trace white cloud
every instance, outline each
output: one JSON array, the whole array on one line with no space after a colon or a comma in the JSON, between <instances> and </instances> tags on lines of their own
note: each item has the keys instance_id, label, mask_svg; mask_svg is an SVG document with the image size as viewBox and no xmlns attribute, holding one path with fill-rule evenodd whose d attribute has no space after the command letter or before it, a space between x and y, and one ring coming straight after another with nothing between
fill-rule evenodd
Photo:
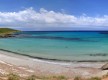
<instances>
[{"instance_id":1,"label":"white cloud","mask_svg":"<svg viewBox=\"0 0 108 80\"><path fill-rule=\"evenodd\" d=\"M26 28L41 29L52 28L56 27L54 28L60 28L62 27L67 28L71 28L71 29L76 26L80 27L84 26L82 27L86 26L84 27L88 26L93 28L97 26L102 26L107 27L108 25L108 15L104 15L101 17L90 17L85 14L78 17L73 15L68 14L61 12L50 11L46 10L43 8L40 9L40 11L37 11L32 8L30 8L17 12L0 12L0 23L1 27L4 26L11 27L9 26L16 28L20 27L21 28Z\"/></svg>"}]
</instances>

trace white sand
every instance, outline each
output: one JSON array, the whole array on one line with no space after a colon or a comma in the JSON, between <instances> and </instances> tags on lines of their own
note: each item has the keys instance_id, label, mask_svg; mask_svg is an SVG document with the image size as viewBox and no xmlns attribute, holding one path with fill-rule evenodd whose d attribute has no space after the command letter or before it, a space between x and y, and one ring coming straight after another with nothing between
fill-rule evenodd
<instances>
[{"instance_id":1,"label":"white sand","mask_svg":"<svg viewBox=\"0 0 108 80\"><path fill-rule=\"evenodd\" d=\"M77 62L79 63L71 62L57 62L47 61L36 59L31 58L19 55L13 54L8 52L2 51L0 51L0 63L3 64L4 64L10 67L10 68L14 66L17 68L13 69L11 69L17 72L19 69L19 73L20 73L20 69L25 71L25 73L27 72L31 74L32 72L32 74L41 75L64 75L69 77L80 76L88 77L95 76L99 76L103 75L108 72L108 71L103 71L100 69L103 64L104 66L105 62ZM23 73L22 73L19 75L27 75ZM0 72L4 72L1 70L0 68Z\"/></svg>"}]
</instances>

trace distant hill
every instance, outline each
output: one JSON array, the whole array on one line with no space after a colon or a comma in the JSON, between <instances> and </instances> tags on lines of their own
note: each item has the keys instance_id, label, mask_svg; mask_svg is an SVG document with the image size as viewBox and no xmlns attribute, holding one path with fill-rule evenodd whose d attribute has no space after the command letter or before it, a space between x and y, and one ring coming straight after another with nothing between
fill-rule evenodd
<instances>
[{"instance_id":1,"label":"distant hill","mask_svg":"<svg viewBox=\"0 0 108 80\"><path fill-rule=\"evenodd\" d=\"M12 34L16 32L19 32L19 30L17 30L9 28L0 28L0 38L3 37L3 38L6 37L12 37Z\"/></svg>"},{"instance_id":2,"label":"distant hill","mask_svg":"<svg viewBox=\"0 0 108 80\"><path fill-rule=\"evenodd\" d=\"M14 32L18 32L20 30L17 30L9 28L0 28L0 34L10 34Z\"/></svg>"}]
</instances>

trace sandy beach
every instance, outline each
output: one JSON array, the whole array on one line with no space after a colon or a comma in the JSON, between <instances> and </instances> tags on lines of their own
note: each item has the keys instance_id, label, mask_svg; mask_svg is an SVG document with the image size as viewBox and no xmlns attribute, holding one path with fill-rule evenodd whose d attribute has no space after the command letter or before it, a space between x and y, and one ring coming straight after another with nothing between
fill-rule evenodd
<instances>
[{"instance_id":1,"label":"sandy beach","mask_svg":"<svg viewBox=\"0 0 108 80\"><path fill-rule=\"evenodd\" d=\"M108 72L107 70L104 71L100 69L102 65L103 65L107 62L62 62L50 61L35 59L24 56L18 55L4 51L0 51L0 74L3 75L10 73L16 73L23 77L25 76L25 77L33 74L35 75L46 76L59 75L63 75L67 77L72 78L77 76L88 77L86 78L96 76L100 77L104 75Z\"/></svg>"}]
</instances>

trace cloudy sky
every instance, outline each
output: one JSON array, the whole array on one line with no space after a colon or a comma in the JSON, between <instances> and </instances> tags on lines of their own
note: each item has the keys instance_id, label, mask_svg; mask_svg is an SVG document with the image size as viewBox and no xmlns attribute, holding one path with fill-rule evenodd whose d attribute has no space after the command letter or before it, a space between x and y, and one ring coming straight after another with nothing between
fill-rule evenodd
<instances>
[{"instance_id":1,"label":"cloudy sky","mask_svg":"<svg viewBox=\"0 0 108 80\"><path fill-rule=\"evenodd\" d=\"M16 29L25 30L108 30L108 0L0 0L0 27L8 27Z\"/></svg>"}]
</instances>

